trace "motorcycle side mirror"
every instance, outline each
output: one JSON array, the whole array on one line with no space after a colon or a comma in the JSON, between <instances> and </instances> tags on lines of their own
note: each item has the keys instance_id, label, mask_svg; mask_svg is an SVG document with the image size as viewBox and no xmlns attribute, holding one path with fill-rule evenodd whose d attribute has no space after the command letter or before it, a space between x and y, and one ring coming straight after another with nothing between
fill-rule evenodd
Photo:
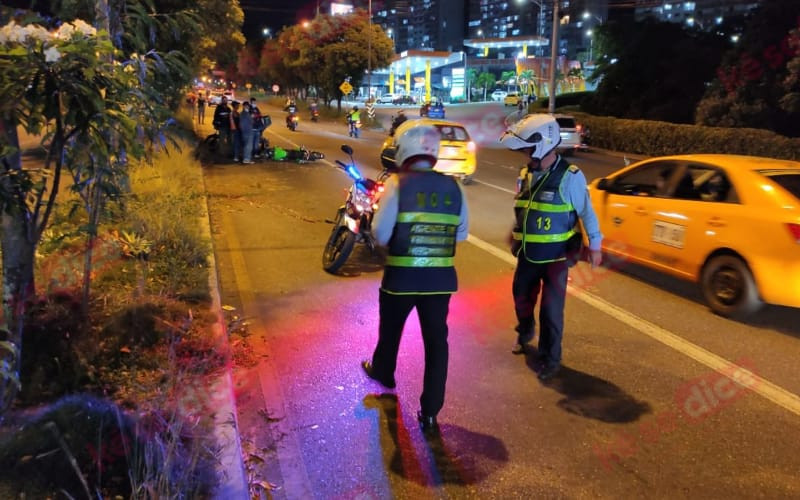
<instances>
[{"instance_id":1,"label":"motorcycle side mirror","mask_svg":"<svg viewBox=\"0 0 800 500\"><path fill-rule=\"evenodd\" d=\"M349 145L345 144L341 146L341 150L345 153L349 155L351 155L353 154L353 150L352 149Z\"/></svg>"}]
</instances>

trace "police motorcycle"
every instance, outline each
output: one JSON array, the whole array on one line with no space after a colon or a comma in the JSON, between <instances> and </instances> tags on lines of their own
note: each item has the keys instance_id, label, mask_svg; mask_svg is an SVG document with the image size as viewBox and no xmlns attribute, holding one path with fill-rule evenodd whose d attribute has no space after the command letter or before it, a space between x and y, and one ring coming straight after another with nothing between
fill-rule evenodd
<instances>
[{"instance_id":1,"label":"police motorcycle","mask_svg":"<svg viewBox=\"0 0 800 500\"><path fill-rule=\"evenodd\" d=\"M337 211L332 230L325 246L322 258L323 269L331 274L336 273L347 260L352 252L356 242L364 243L372 253L376 249L376 243L371 231L371 225L374 212L378 207L378 201L384 190L383 182L388 176L390 172L385 169L376 181L363 176L357 167L352 156L353 150L349 145L342 145L341 150L351 157L348 164L336 159L337 165L354 181L348 192L345 202Z\"/></svg>"}]
</instances>

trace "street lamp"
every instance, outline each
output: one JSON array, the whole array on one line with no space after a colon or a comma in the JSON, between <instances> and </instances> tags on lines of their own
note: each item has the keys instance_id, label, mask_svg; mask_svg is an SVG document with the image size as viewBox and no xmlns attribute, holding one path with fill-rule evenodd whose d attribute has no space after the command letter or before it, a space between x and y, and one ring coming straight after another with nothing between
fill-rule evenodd
<instances>
[{"instance_id":1,"label":"street lamp","mask_svg":"<svg viewBox=\"0 0 800 500\"><path fill-rule=\"evenodd\" d=\"M269 37L270 35L270 29L265 27L264 29L263 27L262 33L264 37Z\"/></svg>"},{"instance_id":2,"label":"street lamp","mask_svg":"<svg viewBox=\"0 0 800 500\"><path fill-rule=\"evenodd\" d=\"M585 11L582 16L583 20L588 20L591 16L601 24L603 23L603 19L601 17L591 13L587 11Z\"/></svg>"},{"instance_id":3,"label":"street lamp","mask_svg":"<svg viewBox=\"0 0 800 500\"><path fill-rule=\"evenodd\" d=\"M588 61L592 61L593 43L593 31L590 29L586 31L586 36L588 36L590 40L590 49Z\"/></svg>"}]
</instances>

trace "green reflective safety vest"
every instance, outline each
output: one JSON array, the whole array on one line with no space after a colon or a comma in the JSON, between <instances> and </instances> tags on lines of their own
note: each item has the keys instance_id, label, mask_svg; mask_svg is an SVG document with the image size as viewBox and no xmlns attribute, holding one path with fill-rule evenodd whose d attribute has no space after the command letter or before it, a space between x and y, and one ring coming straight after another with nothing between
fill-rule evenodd
<instances>
[{"instance_id":1,"label":"green reflective safety vest","mask_svg":"<svg viewBox=\"0 0 800 500\"><path fill-rule=\"evenodd\" d=\"M455 179L432 171L411 171L398 176L398 215L390 242L381 288L388 293L405 294L433 294L452 293L457 290L457 279L454 262L457 229L461 221L460 216L463 201L461 192Z\"/></svg>"},{"instance_id":2,"label":"green reflective safety vest","mask_svg":"<svg viewBox=\"0 0 800 500\"><path fill-rule=\"evenodd\" d=\"M575 234L578 218L573 206L564 199L562 187L566 172L577 172L578 168L561 159L558 163L550 168L533 186L527 186L517 196L515 204L515 215L516 223L512 233L513 242L512 250L516 256L521 250L528 261L534 263L545 263L566 260L568 241Z\"/></svg>"}]
</instances>

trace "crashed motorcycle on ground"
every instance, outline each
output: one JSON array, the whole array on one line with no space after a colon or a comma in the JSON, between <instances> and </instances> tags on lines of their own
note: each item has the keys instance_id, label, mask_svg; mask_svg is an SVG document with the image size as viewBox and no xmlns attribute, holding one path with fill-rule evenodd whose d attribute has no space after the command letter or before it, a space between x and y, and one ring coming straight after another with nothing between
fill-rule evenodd
<instances>
[{"instance_id":1,"label":"crashed motorcycle on ground","mask_svg":"<svg viewBox=\"0 0 800 500\"><path fill-rule=\"evenodd\" d=\"M349 145L342 145L341 150L350 156L350 162L346 164L336 159L337 165L354 181L348 192L345 202L337 211L332 230L325 246L322 259L323 269L330 273L336 273L347 260L357 242L365 244L371 252L375 250L376 244L371 231L371 226L373 215L378 206L379 199L384 190L383 182L390 174L385 170L377 180L370 179L363 176L357 167L352 157L353 151Z\"/></svg>"}]
</instances>

